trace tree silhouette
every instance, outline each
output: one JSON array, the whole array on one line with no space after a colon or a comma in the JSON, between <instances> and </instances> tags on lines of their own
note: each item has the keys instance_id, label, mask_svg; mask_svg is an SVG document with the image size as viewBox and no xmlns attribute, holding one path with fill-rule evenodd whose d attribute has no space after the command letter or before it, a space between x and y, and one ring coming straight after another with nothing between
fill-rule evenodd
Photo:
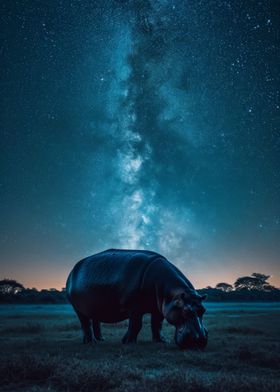
<instances>
[{"instance_id":1,"label":"tree silhouette","mask_svg":"<svg viewBox=\"0 0 280 392\"><path fill-rule=\"evenodd\" d=\"M251 277L252 276L258 279L259 279L259 280L264 282L264 284L268 284L267 280L270 278L270 275L267 275L259 273L252 273Z\"/></svg>"},{"instance_id":2,"label":"tree silhouette","mask_svg":"<svg viewBox=\"0 0 280 392\"><path fill-rule=\"evenodd\" d=\"M219 283L215 286L215 288L225 292L229 292L233 290L233 286L231 284L223 282Z\"/></svg>"},{"instance_id":3,"label":"tree silhouette","mask_svg":"<svg viewBox=\"0 0 280 392\"><path fill-rule=\"evenodd\" d=\"M254 273L250 276L247 276L241 277L236 280L234 284L235 289L238 290L245 290L243 289L249 290L270 291L274 289L274 287L270 285L267 281L270 277L271 276L259 273Z\"/></svg>"},{"instance_id":4,"label":"tree silhouette","mask_svg":"<svg viewBox=\"0 0 280 392\"><path fill-rule=\"evenodd\" d=\"M4 280L0 280L0 294L5 295L12 295L16 294L21 291L24 290L24 286L20 283L15 280L11 279L2 279Z\"/></svg>"}]
</instances>

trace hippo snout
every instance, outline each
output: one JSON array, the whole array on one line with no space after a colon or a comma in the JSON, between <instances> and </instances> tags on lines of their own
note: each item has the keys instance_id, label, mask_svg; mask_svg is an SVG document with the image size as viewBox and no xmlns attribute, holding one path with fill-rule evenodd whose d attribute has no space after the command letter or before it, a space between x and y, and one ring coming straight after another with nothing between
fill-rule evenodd
<instances>
[{"instance_id":1,"label":"hippo snout","mask_svg":"<svg viewBox=\"0 0 280 392\"><path fill-rule=\"evenodd\" d=\"M206 347L208 339L208 332L204 327L203 331L193 331L190 329L186 327L182 328L182 327L176 329L175 338L175 343L182 349L203 349Z\"/></svg>"},{"instance_id":2,"label":"hippo snout","mask_svg":"<svg viewBox=\"0 0 280 392\"><path fill-rule=\"evenodd\" d=\"M191 343L189 347L189 348L194 349L204 349L206 347L207 343L207 337L201 337L193 339L192 339Z\"/></svg>"}]
</instances>

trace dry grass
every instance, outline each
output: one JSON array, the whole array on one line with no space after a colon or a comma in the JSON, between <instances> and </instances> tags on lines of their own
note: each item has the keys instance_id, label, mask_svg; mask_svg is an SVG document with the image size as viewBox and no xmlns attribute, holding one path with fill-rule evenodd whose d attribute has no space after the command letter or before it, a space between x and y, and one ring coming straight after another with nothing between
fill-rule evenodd
<instances>
[{"instance_id":1,"label":"dry grass","mask_svg":"<svg viewBox=\"0 0 280 392\"><path fill-rule=\"evenodd\" d=\"M45 329L44 325L39 323L25 323L27 324L17 325L11 325L1 330L1 333L8 334L35 334L42 333Z\"/></svg>"},{"instance_id":2,"label":"dry grass","mask_svg":"<svg viewBox=\"0 0 280 392\"><path fill-rule=\"evenodd\" d=\"M224 329L225 332L233 334L251 335L263 335L264 333L264 332L258 329L245 326L236 327L232 326L234 327L228 327Z\"/></svg>"},{"instance_id":3,"label":"dry grass","mask_svg":"<svg viewBox=\"0 0 280 392\"><path fill-rule=\"evenodd\" d=\"M280 390L279 370L280 360L280 346L278 334L279 315L274 313L260 319L257 312L249 317L244 314L234 320L221 313L210 315L206 321L210 331L209 344L205 351L180 351L173 342L173 328L165 324L165 335L172 341L166 345L151 343L149 320L145 320L137 345L124 346L119 342L126 329L126 323L122 323L117 326L103 326L106 341L96 345L82 345L78 322L74 316L58 317L54 314L42 314L42 322L39 322L38 312L34 320L26 314L19 318L11 317L1 320L0 349L0 390L4 392L12 391L29 392L92 391L136 392L140 391L163 392L246 392L275 392Z\"/></svg>"}]
</instances>

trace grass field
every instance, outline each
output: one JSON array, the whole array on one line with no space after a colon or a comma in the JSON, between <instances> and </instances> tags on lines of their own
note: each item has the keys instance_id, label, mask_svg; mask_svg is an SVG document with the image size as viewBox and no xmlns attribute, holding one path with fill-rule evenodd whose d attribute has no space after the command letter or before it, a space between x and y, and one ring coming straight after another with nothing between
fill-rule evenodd
<instances>
[{"instance_id":1,"label":"grass field","mask_svg":"<svg viewBox=\"0 0 280 392\"><path fill-rule=\"evenodd\" d=\"M209 330L209 343L205 351L180 351L173 342L174 329L165 323L164 334L171 342L167 344L157 344L151 342L149 318L145 319L143 327L136 345L122 345L120 341L126 330L126 322L115 325L103 325L103 334L106 340L96 345L82 345L79 324L70 307L65 305L0 306L0 391L50 392L59 391L112 391L116 392L125 391L179 392L184 391L201 392L266 391L280 391L280 343L279 339L280 305L247 306L240 304L221 304L217 306L209 303L205 319L205 323Z\"/></svg>"}]
</instances>

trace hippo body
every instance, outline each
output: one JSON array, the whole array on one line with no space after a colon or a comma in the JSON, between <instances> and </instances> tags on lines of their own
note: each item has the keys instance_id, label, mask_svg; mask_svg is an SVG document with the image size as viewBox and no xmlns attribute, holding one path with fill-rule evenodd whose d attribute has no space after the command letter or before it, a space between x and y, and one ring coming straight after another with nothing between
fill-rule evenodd
<instances>
[{"instance_id":1,"label":"hippo body","mask_svg":"<svg viewBox=\"0 0 280 392\"><path fill-rule=\"evenodd\" d=\"M84 335L84 343L94 340L102 340L100 322L113 323L129 319L128 331L123 338L123 343L136 342L137 336L142 326L142 316L147 313L151 313L151 321L153 340L159 342L165 341L160 332L164 318L176 327L177 334L176 343L183 347L183 343L180 345L179 332L180 326L182 331L182 320L177 313L183 313L184 299L191 298L201 304L202 297L195 290L193 286L185 276L171 263L164 257L157 253L145 250L128 250L110 249L78 261L69 275L66 285L67 296L79 318ZM196 336L200 343L206 339L205 334L198 332ZM188 343L194 329L188 327ZM93 329L92 337L91 322Z\"/></svg>"}]
</instances>

